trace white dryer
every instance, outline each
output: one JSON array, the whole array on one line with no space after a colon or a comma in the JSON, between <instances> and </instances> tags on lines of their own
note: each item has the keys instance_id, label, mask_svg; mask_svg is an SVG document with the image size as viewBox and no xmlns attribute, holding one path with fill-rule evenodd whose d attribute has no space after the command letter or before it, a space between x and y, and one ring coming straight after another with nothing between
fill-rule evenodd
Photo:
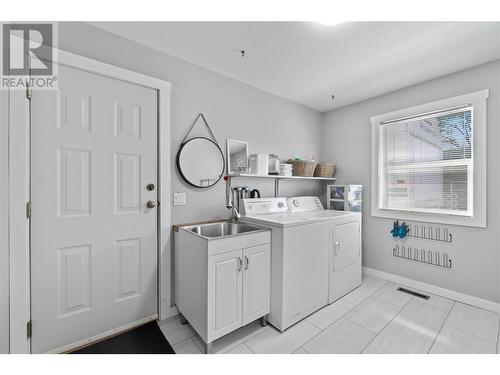
<instances>
[{"instance_id":1,"label":"white dryer","mask_svg":"<svg viewBox=\"0 0 500 375\"><path fill-rule=\"evenodd\" d=\"M361 213L324 210L318 197L295 197L293 198L273 198L243 199L242 221L271 229L271 310L268 320L271 324L282 331L301 320L315 311L339 298L361 284Z\"/></svg>"}]
</instances>

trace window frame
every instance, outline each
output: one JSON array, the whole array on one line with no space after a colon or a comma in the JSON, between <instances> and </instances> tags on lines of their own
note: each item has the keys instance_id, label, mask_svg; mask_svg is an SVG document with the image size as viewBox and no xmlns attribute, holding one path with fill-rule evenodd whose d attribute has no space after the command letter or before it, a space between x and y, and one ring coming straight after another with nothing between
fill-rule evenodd
<instances>
[{"instance_id":1,"label":"window frame","mask_svg":"<svg viewBox=\"0 0 500 375\"><path fill-rule=\"evenodd\" d=\"M372 146L371 159L371 213L372 217L395 218L404 220L476 227L486 227L486 163L487 99L489 95L489 89L483 90L432 102L370 117ZM464 106L472 106L472 168L468 169L472 176L472 183L468 192L470 205L466 214L439 210L433 212L428 210L383 208L385 190L384 185L386 181L384 173L378 173L385 168L384 153L379 151L383 146L382 127L389 122L412 117L424 116L433 113Z\"/></svg>"}]
</instances>

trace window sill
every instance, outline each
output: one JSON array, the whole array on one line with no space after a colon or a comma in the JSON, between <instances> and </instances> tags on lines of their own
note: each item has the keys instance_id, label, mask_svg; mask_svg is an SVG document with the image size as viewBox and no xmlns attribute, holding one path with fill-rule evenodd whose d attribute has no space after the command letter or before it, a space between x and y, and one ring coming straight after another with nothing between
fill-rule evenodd
<instances>
[{"instance_id":1,"label":"window sill","mask_svg":"<svg viewBox=\"0 0 500 375\"><path fill-rule=\"evenodd\" d=\"M394 220L396 219L406 221L416 221L437 224L456 225L461 226L482 228L486 228L486 218L470 216L464 216L416 212L391 210L372 209L371 216L373 217L386 218Z\"/></svg>"}]
</instances>

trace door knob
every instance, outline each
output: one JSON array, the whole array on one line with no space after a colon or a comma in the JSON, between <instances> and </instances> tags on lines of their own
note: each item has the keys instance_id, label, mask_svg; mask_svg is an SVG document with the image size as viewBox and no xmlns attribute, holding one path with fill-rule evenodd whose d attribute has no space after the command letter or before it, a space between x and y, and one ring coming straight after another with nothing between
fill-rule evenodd
<instances>
[{"instance_id":1,"label":"door knob","mask_svg":"<svg viewBox=\"0 0 500 375\"><path fill-rule=\"evenodd\" d=\"M157 203L154 201L150 201L152 200L148 201L147 200L146 206L151 209L155 207L156 207Z\"/></svg>"}]
</instances>

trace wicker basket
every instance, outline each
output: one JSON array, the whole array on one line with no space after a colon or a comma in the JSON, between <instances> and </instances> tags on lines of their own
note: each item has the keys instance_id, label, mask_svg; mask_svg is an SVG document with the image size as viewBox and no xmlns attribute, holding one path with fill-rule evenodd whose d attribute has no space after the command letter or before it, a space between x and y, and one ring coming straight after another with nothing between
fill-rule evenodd
<instances>
[{"instance_id":1,"label":"wicker basket","mask_svg":"<svg viewBox=\"0 0 500 375\"><path fill-rule=\"evenodd\" d=\"M336 164L332 163L323 162L319 162L315 168L314 175L316 177L333 177L335 173L336 169Z\"/></svg>"},{"instance_id":2,"label":"wicker basket","mask_svg":"<svg viewBox=\"0 0 500 375\"><path fill-rule=\"evenodd\" d=\"M295 160L291 160L291 159L286 163L292 164L293 168L292 167L292 172L293 176L298 176L311 177L314 175L314 171L317 163L313 161Z\"/></svg>"}]
</instances>

